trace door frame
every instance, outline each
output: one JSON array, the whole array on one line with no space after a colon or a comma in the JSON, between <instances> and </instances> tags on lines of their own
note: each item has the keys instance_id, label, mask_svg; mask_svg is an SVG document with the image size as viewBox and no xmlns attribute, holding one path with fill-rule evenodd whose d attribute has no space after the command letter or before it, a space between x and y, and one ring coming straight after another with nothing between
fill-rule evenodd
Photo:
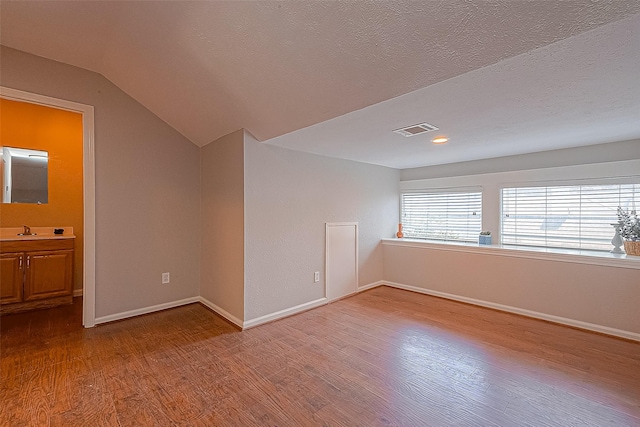
<instances>
[{"instance_id":1,"label":"door frame","mask_svg":"<svg viewBox=\"0 0 640 427\"><path fill-rule=\"evenodd\" d=\"M340 297L339 299L358 292L359 284L359 278L358 274L359 272L358 243L359 237L358 222L335 222L329 223L328 221L325 225L325 269L324 274L325 278L324 283L324 296L328 302L333 301L328 299L328 284L329 278L328 274L329 264L329 243L328 238L329 232L329 228L333 227L348 226L355 226L355 286L355 291L351 294Z\"/></svg>"},{"instance_id":2,"label":"door frame","mask_svg":"<svg viewBox=\"0 0 640 427\"><path fill-rule=\"evenodd\" d=\"M83 300L83 326L87 328L95 326L95 185L94 119L94 107L92 106L11 88L0 86L0 98L16 101L25 102L78 113L82 115L83 131L83 187L84 225Z\"/></svg>"}]
</instances>

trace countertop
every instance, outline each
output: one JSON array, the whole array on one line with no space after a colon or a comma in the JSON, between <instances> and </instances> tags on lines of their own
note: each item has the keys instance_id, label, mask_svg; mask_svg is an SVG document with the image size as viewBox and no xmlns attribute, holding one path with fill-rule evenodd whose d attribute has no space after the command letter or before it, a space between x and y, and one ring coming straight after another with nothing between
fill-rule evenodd
<instances>
[{"instance_id":1,"label":"countertop","mask_svg":"<svg viewBox=\"0 0 640 427\"><path fill-rule=\"evenodd\" d=\"M76 237L73 233L73 227L55 226L57 227L31 227L31 235L22 236L17 234L24 232L22 227L14 227L0 228L0 241L17 241L40 240L74 239ZM63 234L54 234L54 229L57 228L65 229Z\"/></svg>"}]
</instances>

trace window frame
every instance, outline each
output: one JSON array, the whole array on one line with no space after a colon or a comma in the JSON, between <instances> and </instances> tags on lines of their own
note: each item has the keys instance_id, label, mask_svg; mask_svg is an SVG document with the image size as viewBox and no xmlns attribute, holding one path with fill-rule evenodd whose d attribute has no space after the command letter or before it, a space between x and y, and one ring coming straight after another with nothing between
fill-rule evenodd
<instances>
[{"instance_id":1,"label":"window frame","mask_svg":"<svg viewBox=\"0 0 640 427\"><path fill-rule=\"evenodd\" d=\"M569 180L563 180L541 181L529 182L525 181L514 183L506 183L499 186L499 201L500 205L499 210L499 241L501 246L515 248L513 247L539 249L554 249L566 251L607 253L613 246L608 249L593 249L577 247L550 246L548 245L532 245L520 243L505 243L504 234L504 190L523 188L544 188L580 186L581 187L615 185L633 185L640 186L640 176L631 176L604 178L589 178ZM611 235L612 240L615 233L612 226ZM638 208L640 211L640 204Z\"/></svg>"},{"instance_id":2,"label":"window frame","mask_svg":"<svg viewBox=\"0 0 640 427\"><path fill-rule=\"evenodd\" d=\"M453 187L431 188L422 188L406 190L401 190L399 200L399 222L403 224L403 228L404 230L403 209L403 198L405 194L431 194L476 193L480 193L480 205L479 209L480 229L478 235L482 229L483 225L484 190L482 186L466 186L464 187ZM419 240L427 242L429 241L433 241L445 243L477 243L477 239L471 240L463 240L443 239L431 238L409 237L404 233L406 238Z\"/></svg>"}]
</instances>

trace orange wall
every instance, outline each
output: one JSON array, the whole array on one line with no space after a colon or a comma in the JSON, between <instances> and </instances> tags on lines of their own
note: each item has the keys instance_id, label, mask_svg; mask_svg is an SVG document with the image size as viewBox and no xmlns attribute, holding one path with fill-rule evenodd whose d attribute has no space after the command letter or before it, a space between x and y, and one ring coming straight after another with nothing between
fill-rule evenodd
<instances>
[{"instance_id":1,"label":"orange wall","mask_svg":"<svg viewBox=\"0 0 640 427\"><path fill-rule=\"evenodd\" d=\"M83 276L83 132L81 114L28 103L0 99L0 145L11 147L43 150L49 153L48 173L49 185L49 203L41 205L29 204L0 204L0 227L18 227L23 225L48 227L73 226L76 237L75 248L75 289L81 289Z\"/></svg>"}]
</instances>

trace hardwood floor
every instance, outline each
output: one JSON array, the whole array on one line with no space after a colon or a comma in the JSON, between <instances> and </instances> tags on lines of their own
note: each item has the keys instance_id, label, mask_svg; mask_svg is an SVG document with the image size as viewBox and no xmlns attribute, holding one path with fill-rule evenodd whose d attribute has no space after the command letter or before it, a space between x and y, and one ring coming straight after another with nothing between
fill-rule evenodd
<instances>
[{"instance_id":1,"label":"hardwood floor","mask_svg":"<svg viewBox=\"0 0 640 427\"><path fill-rule=\"evenodd\" d=\"M640 344L383 286L317 309L242 332L200 305L196 304L87 329L81 328L81 305L0 317L0 426L303 426L312 425L359 426L556 426L579 425L602 426L640 426Z\"/></svg>"}]
</instances>

